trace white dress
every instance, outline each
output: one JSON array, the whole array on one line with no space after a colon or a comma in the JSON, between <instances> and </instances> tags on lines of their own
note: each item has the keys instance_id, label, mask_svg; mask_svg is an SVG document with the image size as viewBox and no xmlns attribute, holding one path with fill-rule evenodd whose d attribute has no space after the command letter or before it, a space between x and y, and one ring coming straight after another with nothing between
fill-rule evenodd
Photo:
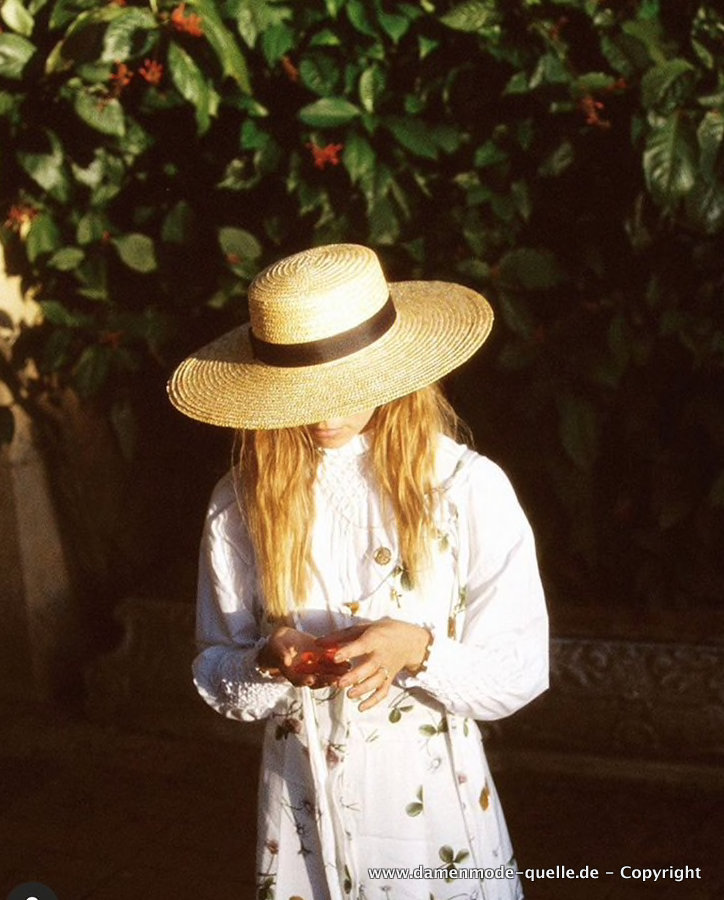
<instances>
[{"instance_id":1,"label":"white dress","mask_svg":"<svg viewBox=\"0 0 724 900\"><path fill-rule=\"evenodd\" d=\"M494 720L514 713L548 686L547 618L531 530L505 474L491 461L446 438L440 438L436 462L440 498L433 560L419 587L411 590L399 558L395 526L384 517L369 475L368 437L359 435L339 449L323 451L317 482L312 550L317 569L307 605L296 613L296 626L315 635L386 616L428 626L435 634L426 672L398 677L384 702L362 713L342 690L297 688L285 680L264 680L255 669L255 654L269 628L262 611L252 549L228 474L212 495L201 545L197 629L200 652L194 663L194 679L201 696L221 714L243 721L266 719L259 801L256 900L513 900L522 897L509 837L475 720Z\"/></svg>"}]
</instances>

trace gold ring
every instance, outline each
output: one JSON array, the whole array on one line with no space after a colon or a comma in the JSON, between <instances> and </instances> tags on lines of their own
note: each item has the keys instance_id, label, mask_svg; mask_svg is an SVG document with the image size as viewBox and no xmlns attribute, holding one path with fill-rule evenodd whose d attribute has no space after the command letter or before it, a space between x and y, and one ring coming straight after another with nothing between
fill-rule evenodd
<instances>
[{"instance_id":1,"label":"gold ring","mask_svg":"<svg viewBox=\"0 0 724 900\"><path fill-rule=\"evenodd\" d=\"M384 672L385 676L385 681L390 680L391 680L390 672L388 668L386 666L382 665L383 666L379 666L378 671L382 670Z\"/></svg>"}]
</instances>

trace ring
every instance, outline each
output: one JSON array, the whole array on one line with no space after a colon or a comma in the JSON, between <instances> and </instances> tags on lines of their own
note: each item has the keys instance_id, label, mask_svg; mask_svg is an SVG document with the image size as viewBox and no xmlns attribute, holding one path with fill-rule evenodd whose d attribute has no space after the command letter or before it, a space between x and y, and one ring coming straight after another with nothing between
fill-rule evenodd
<instances>
[{"instance_id":1,"label":"ring","mask_svg":"<svg viewBox=\"0 0 724 900\"><path fill-rule=\"evenodd\" d=\"M390 672L388 668L386 666L382 665L383 666L379 666L378 671L382 670L384 672L385 676L385 681L390 680L391 680Z\"/></svg>"}]
</instances>

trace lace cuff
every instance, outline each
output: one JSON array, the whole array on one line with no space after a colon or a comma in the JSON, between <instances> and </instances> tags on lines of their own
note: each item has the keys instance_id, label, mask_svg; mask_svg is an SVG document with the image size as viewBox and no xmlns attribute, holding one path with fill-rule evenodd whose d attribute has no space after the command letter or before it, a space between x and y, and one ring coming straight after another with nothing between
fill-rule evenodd
<instances>
[{"instance_id":1,"label":"lace cuff","mask_svg":"<svg viewBox=\"0 0 724 900\"><path fill-rule=\"evenodd\" d=\"M219 646L213 646L204 651L195 659L193 667L194 682L200 695L211 707L224 716L241 721L254 721L265 718L272 714L280 702L290 695L294 688L284 676L270 677L262 675L256 667L257 654L266 639L262 638L251 647L244 650Z\"/></svg>"}]
</instances>

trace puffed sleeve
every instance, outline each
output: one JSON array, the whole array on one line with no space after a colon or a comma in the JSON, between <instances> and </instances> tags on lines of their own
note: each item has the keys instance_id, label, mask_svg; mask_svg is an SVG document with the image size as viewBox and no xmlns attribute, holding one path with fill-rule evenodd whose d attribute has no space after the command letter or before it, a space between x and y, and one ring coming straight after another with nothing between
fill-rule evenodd
<instances>
[{"instance_id":1,"label":"puffed sleeve","mask_svg":"<svg viewBox=\"0 0 724 900\"><path fill-rule=\"evenodd\" d=\"M450 499L457 509L460 533L461 596L465 604L461 633L453 637L436 632L426 670L415 677L405 679L405 687L421 687L438 699L451 711L483 721L507 717L548 688L548 621L531 528L508 479L501 469L489 460L476 454L458 483L450 489Z\"/></svg>"},{"instance_id":2,"label":"puffed sleeve","mask_svg":"<svg viewBox=\"0 0 724 900\"><path fill-rule=\"evenodd\" d=\"M247 722L269 716L294 689L286 679L266 680L255 668L256 654L263 641L260 625L261 614L257 594L257 582L251 544L237 506L231 479L229 475L217 485L211 499L201 540L198 581L196 635L199 652L193 663L194 682L202 698L220 714Z\"/></svg>"}]
</instances>

